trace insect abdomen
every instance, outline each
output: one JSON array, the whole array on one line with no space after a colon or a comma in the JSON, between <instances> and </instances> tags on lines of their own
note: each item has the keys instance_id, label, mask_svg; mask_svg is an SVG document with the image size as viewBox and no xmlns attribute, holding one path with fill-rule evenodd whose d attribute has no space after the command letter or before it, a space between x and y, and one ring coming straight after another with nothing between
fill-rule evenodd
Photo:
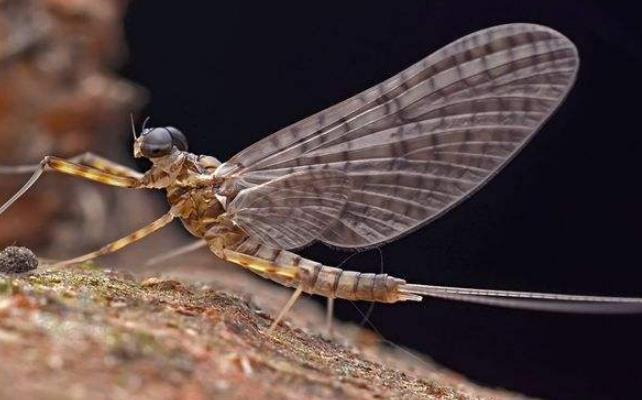
<instances>
[{"instance_id":1,"label":"insect abdomen","mask_svg":"<svg viewBox=\"0 0 642 400\"><path fill-rule=\"evenodd\" d=\"M307 292L333 298L339 298L351 300L371 301L387 303L393 303L401 300L397 288L406 282L402 279L392 277L386 274L363 273L354 271L348 271L333 267L317 264L312 269L302 268L301 283Z\"/></svg>"},{"instance_id":2,"label":"insect abdomen","mask_svg":"<svg viewBox=\"0 0 642 400\"><path fill-rule=\"evenodd\" d=\"M239 245L235 250L245 254L271 262L274 266L271 271L253 271L262 276L285 286L294 287L302 287L304 292L332 298L390 303L408 300L421 300L420 297L399 292L399 287L407 282L402 279L383 274L364 273L353 271L348 271L309 260L285 250L272 249L249 238ZM282 274L274 273L280 268L292 268L296 268L297 272L295 277L286 276Z\"/></svg>"}]
</instances>

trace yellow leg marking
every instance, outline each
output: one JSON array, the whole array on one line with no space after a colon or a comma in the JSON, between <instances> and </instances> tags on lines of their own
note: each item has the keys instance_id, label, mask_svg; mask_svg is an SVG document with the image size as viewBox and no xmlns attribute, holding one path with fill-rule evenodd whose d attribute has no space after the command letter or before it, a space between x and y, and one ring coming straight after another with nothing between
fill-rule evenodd
<instances>
[{"instance_id":1,"label":"yellow leg marking","mask_svg":"<svg viewBox=\"0 0 642 400\"><path fill-rule=\"evenodd\" d=\"M90 152L86 152L66 159L64 161L75 164L79 164L97 169L110 174L122 177L129 177L139 179L143 178L143 174L133 169L110 160ZM30 165L18 165L8 166L0 165L0 174L14 174L33 173L44 167L42 161L40 164Z\"/></svg>"},{"instance_id":2,"label":"yellow leg marking","mask_svg":"<svg viewBox=\"0 0 642 400\"><path fill-rule=\"evenodd\" d=\"M45 160L45 165L50 169L63 173L75 176L83 177L83 178L112 186L133 188L139 186L139 180L135 178L113 175L95 168L77 164L71 162L57 157L47 157Z\"/></svg>"},{"instance_id":3,"label":"yellow leg marking","mask_svg":"<svg viewBox=\"0 0 642 400\"><path fill-rule=\"evenodd\" d=\"M221 258L244 267L256 273L262 274L275 275L283 277L295 279L298 275L298 267L279 265L275 264L272 262L256 257L233 251L224 248L221 252Z\"/></svg>"},{"instance_id":4,"label":"yellow leg marking","mask_svg":"<svg viewBox=\"0 0 642 400\"><path fill-rule=\"evenodd\" d=\"M29 172L26 170L30 170L34 173L27 182L6 202L0 208L0 215L6 210L35 184L38 179L45 170L49 169L70 175L82 177L86 179L117 187L137 188L142 186L140 179L134 176L120 176L107 173L98 169L77 164L67 160L52 156L48 156L43 159L39 165L35 167L29 166L23 166L0 168L0 173L8 173Z\"/></svg>"},{"instance_id":5,"label":"yellow leg marking","mask_svg":"<svg viewBox=\"0 0 642 400\"><path fill-rule=\"evenodd\" d=\"M148 225L124 237L104 246L98 250L72 259L59 262L53 265L57 267L88 261L99 256L112 253L130 244L143 238L165 226L175 218L171 210L170 212Z\"/></svg>"},{"instance_id":6,"label":"yellow leg marking","mask_svg":"<svg viewBox=\"0 0 642 400\"><path fill-rule=\"evenodd\" d=\"M138 179L142 178L143 174L133 169L110 160L90 152L89 152L73 157L67 161L84 165L98 169L117 176L126 177L130 177Z\"/></svg>"}]
</instances>

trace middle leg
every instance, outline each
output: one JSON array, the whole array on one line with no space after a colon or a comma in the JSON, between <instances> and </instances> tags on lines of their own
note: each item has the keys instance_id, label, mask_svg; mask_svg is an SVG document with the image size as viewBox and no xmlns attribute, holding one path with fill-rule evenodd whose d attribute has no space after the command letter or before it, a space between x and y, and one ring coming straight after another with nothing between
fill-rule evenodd
<instances>
[{"instance_id":1,"label":"middle leg","mask_svg":"<svg viewBox=\"0 0 642 400\"><path fill-rule=\"evenodd\" d=\"M84 262L100 256L112 253L159 230L172 221L175 217L173 210L170 210L169 212L150 224L122 238L108 244L95 251L67 260L57 262L52 266L59 267Z\"/></svg>"}]
</instances>

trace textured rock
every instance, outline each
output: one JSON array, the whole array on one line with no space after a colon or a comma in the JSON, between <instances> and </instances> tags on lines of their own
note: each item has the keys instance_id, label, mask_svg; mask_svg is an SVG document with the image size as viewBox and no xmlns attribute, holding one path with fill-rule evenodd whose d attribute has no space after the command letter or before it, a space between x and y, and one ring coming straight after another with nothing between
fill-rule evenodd
<instances>
[{"instance_id":1,"label":"textured rock","mask_svg":"<svg viewBox=\"0 0 642 400\"><path fill-rule=\"evenodd\" d=\"M327 340L313 330L294 327L292 322L281 325L271 337L265 333L272 320L254 302L204 286L157 278L138 280L127 274L84 267L60 271L51 270L27 276L0 279L0 351L4 366L0 372L0 398L74 399L79 398L106 399L276 399L502 399L519 397L512 394L480 388L451 373L438 369L428 361L405 360L403 353L387 353L372 341L359 347Z\"/></svg>"}]
</instances>

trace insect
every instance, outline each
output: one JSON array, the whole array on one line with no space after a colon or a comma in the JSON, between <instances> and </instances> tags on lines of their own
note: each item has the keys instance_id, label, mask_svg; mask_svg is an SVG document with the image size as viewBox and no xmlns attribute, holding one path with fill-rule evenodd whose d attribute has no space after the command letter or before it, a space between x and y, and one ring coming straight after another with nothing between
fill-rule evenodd
<instances>
[{"instance_id":1,"label":"insect","mask_svg":"<svg viewBox=\"0 0 642 400\"><path fill-rule=\"evenodd\" d=\"M278 324L302 292L328 297L331 310L334 298L387 303L418 301L427 296L512 307L575 312L619 312L642 311L642 298L588 296L460 288L414 284L390 275L347 271L303 258L290 251L318 241L343 249L361 249L380 245L396 239L438 218L478 190L518 153L564 100L575 80L579 64L578 52L570 40L550 28L531 24L508 24L481 30L453 42L391 78L351 98L260 140L223 163L211 156L190 154L185 136L174 127L143 127L139 135L134 131L133 155L150 159L153 166L143 174L91 154L69 159L46 156L38 166L5 167L4 172L34 172L28 182L0 209L0 214L33 185L43 171L52 170L113 186L165 190L171 210L151 224L92 253L62 263L75 263L113 252L162 228L177 217L191 234L203 240L214 255L295 290L269 329Z\"/></svg>"}]
</instances>

